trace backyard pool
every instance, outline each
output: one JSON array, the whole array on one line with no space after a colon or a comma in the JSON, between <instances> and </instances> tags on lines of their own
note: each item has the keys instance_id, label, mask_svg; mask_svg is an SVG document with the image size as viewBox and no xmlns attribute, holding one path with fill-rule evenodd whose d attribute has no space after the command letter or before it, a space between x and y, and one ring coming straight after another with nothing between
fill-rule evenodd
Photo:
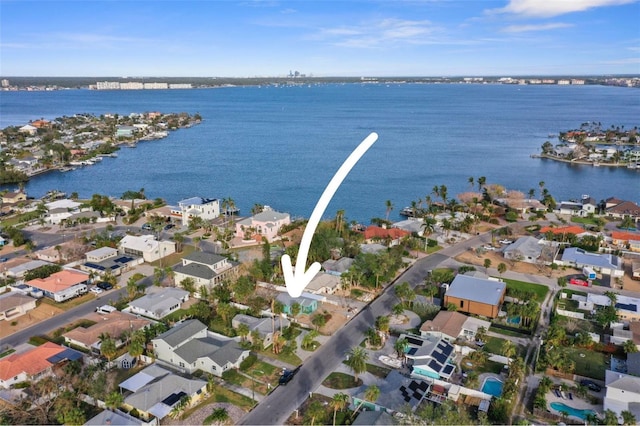
<instances>
[{"instance_id":1,"label":"backyard pool","mask_svg":"<svg viewBox=\"0 0 640 426\"><path fill-rule=\"evenodd\" d=\"M563 403L557 402L551 402L550 407L560 412L566 412L569 416L573 416L585 420L589 414L595 414L594 410L586 409L576 409L567 405Z\"/></svg>"},{"instance_id":2,"label":"backyard pool","mask_svg":"<svg viewBox=\"0 0 640 426\"><path fill-rule=\"evenodd\" d=\"M487 377L482 386L481 391L488 394L498 397L501 395L503 387L503 382L497 379L492 377Z\"/></svg>"}]
</instances>

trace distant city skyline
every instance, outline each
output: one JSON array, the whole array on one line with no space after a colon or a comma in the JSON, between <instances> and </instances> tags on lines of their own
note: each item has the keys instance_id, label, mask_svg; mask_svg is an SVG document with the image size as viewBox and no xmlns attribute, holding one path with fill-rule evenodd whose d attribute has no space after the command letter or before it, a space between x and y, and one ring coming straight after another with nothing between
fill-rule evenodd
<instances>
[{"instance_id":1,"label":"distant city skyline","mask_svg":"<svg viewBox=\"0 0 640 426\"><path fill-rule=\"evenodd\" d=\"M1 76L234 77L278 77L297 72L307 76L468 76L640 74L640 2L636 0L519 0L485 1L434 0L426 1L273 1L269 0L223 1L0 1L0 72Z\"/></svg>"}]
</instances>

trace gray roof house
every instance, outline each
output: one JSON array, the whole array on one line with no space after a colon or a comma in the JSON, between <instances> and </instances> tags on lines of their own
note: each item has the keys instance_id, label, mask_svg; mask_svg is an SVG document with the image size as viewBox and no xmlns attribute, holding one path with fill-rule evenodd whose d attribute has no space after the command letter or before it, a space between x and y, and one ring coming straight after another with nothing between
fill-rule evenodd
<instances>
[{"instance_id":1,"label":"gray roof house","mask_svg":"<svg viewBox=\"0 0 640 426\"><path fill-rule=\"evenodd\" d=\"M246 324L250 332L249 336L247 336L250 341L252 340L251 333L255 331L259 333L261 339L263 339L263 347L266 348L270 346L273 342L273 332L274 324L277 331L288 327L290 323L287 319L280 317L275 319L275 323L273 323L271 318L258 318L243 314L237 314L232 320L232 327L237 329L240 324Z\"/></svg>"},{"instance_id":2,"label":"gray roof house","mask_svg":"<svg viewBox=\"0 0 640 426\"><path fill-rule=\"evenodd\" d=\"M196 288L196 292L195 297L200 297L199 290L203 285L209 289L222 283L225 279L233 277L238 273L238 264L230 261L226 258L217 254L195 251L183 257L182 263L174 268L175 276L175 282L179 285L185 279L190 278L194 281Z\"/></svg>"},{"instance_id":3,"label":"gray roof house","mask_svg":"<svg viewBox=\"0 0 640 426\"><path fill-rule=\"evenodd\" d=\"M88 420L83 426L102 426L106 425L115 426L139 426L146 425L146 422L129 415L118 410L113 411L109 410L104 410Z\"/></svg>"},{"instance_id":4,"label":"gray roof house","mask_svg":"<svg viewBox=\"0 0 640 426\"><path fill-rule=\"evenodd\" d=\"M604 274L611 275L615 277L620 277L624 275L623 260L618 256L610 254L599 254L587 252L584 249L571 247L565 249L561 260L562 264L579 268L590 267L595 270Z\"/></svg>"},{"instance_id":5,"label":"gray roof house","mask_svg":"<svg viewBox=\"0 0 640 426\"><path fill-rule=\"evenodd\" d=\"M158 320L181 308L182 304L189 299L189 292L178 288L167 287L169 288L150 287L146 295L134 300L129 303L129 309L131 313L141 315Z\"/></svg>"},{"instance_id":6,"label":"gray roof house","mask_svg":"<svg viewBox=\"0 0 640 426\"><path fill-rule=\"evenodd\" d=\"M238 369L241 362L249 356L250 351L244 349L234 340L224 338L208 331L206 326L197 320L186 320L176 325L171 329L152 340L153 345L157 360L161 363L165 363L185 372L192 373L198 369L221 377L223 372L233 368Z\"/></svg>"},{"instance_id":7,"label":"gray roof house","mask_svg":"<svg viewBox=\"0 0 640 426\"><path fill-rule=\"evenodd\" d=\"M123 405L127 412L135 408L139 413L140 418L148 422L155 419L161 420L167 416L183 397L190 397L190 406L198 403L206 393L207 382L199 379L188 379L174 374L154 364L153 364L119 385L121 389L132 392L125 396Z\"/></svg>"},{"instance_id":8,"label":"gray roof house","mask_svg":"<svg viewBox=\"0 0 640 426\"><path fill-rule=\"evenodd\" d=\"M322 263L322 267L326 273L339 276L350 268L354 261L354 258L345 257L341 257L339 260L330 259Z\"/></svg>"},{"instance_id":9,"label":"gray roof house","mask_svg":"<svg viewBox=\"0 0 640 426\"><path fill-rule=\"evenodd\" d=\"M538 263L549 264L553 262L558 249L554 246L543 244L536 238L527 236L516 239L516 241L503 249L503 255L506 259L525 262L528 263Z\"/></svg>"}]
</instances>

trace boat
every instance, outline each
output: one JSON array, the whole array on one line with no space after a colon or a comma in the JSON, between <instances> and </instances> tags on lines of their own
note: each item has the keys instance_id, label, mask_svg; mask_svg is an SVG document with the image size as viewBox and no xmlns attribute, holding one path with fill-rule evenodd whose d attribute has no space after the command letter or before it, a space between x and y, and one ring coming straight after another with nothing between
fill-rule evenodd
<instances>
[{"instance_id":1,"label":"boat","mask_svg":"<svg viewBox=\"0 0 640 426\"><path fill-rule=\"evenodd\" d=\"M396 357L384 355L380 355L379 357L379 361L386 365L387 365L394 368L401 368L402 366L402 360Z\"/></svg>"},{"instance_id":2,"label":"boat","mask_svg":"<svg viewBox=\"0 0 640 426\"><path fill-rule=\"evenodd\" d=\"M75 170L75 167L63 167L59 169L61 172L66 172Z\"/></svg>"}]
</instances>

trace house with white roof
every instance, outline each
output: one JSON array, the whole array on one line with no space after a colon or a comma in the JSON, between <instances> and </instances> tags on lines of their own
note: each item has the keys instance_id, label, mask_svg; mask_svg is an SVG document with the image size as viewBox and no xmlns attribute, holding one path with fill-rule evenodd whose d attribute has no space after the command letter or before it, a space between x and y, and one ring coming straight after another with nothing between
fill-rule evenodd
<instances>
[{"instance_id":1,"label":"house with white roof","mask_svg":"<svg viewBox=\"0 0 640 426\"><path fill-rule=\"evenodd\" d=\"M182 304L186 302L189 298L189 292L178 288L166 287L151 287L147 290L147 294L130 302L128 311L134 314L140 315L158 320L181 308Z\"/></svg>"},{"instance_id":2,"label":"house with white roof","mask_svg":"<svg viewBox=\"0 0 640 426\"><path fill-rule=\"evenodd\" d=\"M220 377L226 371L230 369L238 369L241 362L249 356L250 350L241 348L238 342L232 339L227 339L208 331L206 326L197 320L186 320L176 325L166 332L151 340L157 360L187 373L192 373L198 369Z\"/></svg>"},{"instance_id":3,"label":"house with white roof","mask_svg":"<svg viewBox=\"0 0 640 426\"><path fill-rule=\"evenodd\" d=\"M236 276L239 269L239 264L231 261L225 257L217 254L195 251L182 258L182 263L174 268L174 274L175 282L179 285L184 280L188 278L193 279L196 289L196 297L200 297L199 293L199 289L204 286L210 290L215 286L219 285L225 280Z\"/></svg>"},{"instance_id":4,"label":"house with white roof","mask_svg":"<svg viewBox=\"0 0 640 426\"><path fill-rule=\"evenodd\" d=\"M617 372L608 369L605 374L605 380L606 392L603 403L605 410L611 410L619 416L619 420L623 420L621 416L622 411L629 411L638 419L640 419L640 377L637 377Z\"/></svg>"},{"instance_id":5,"label":"house with white roof","mask_svg":"<svg viewBox=\"0 0 640 426\"><path fill-rule=\"evenodd\" d=\"M185 199L178 202L178 206L182 219L182 226L188 226L191 218L198 217L204 220L211 220L220 216L220 203L218 199L212 199L200 197L193 197Z\"/></svg>"},{"instance_id":6,"label":"house with white roof","mask_svg":"<svg viewBox=\"0 0 640 426\"><path fill-rule=\"evenodd\" d=\"M235 233L236 237L244 238L248 235L259 240L263 237L270 242L278 238L278 234L282 226L287 225L291 223L290 216L288 213L282 213L266 208L262 212L250 217L242 219L236 222L236 228Z\"/></svg>"},{"instance_id":7,"label":"house with white roof","mask_svg":"<svg viewBox=\"0 0 640 426\"><path fill-rule=\"evenodd\" d=\"M624 270L622 258L609 253L600 254L588 252L580 248L571 247L565 249L561 259L558 264L570 266L580 269L587 267L592 269L598 272L616 277L620 277L624 276Z\"/></svg>"},{"instance_id":8,"label":"house with white roof","mask_svg":"<svg viewBox=\"0 0 640 426\"><path fill-rule=\"evenodd\" d=\"M316 274L305 288L305 291L315 294L332 294L340 287L341 283L341 277L328 273L320 272Z\"/></svg>"},{"instance_id":9,"label":"house with white roof","mask_svg":"<svg viewBox=\"0 0 640 426\"><path fill-rule=\"evenodd\" d=\"M120 241L118 245L120 252L134 256L143 258L147 262L152 262L175 252L176 248L175 242L164 240L157 241L153 235L142 235L140 236L126 235Z\"/></svg>"},{"instance_id":10,"label":"house with white roof","mask_svg":"<svg viewBox=\"0 0 640 426\"><path fill-rule=\"evenodd\" d=\"M24 277L26 273L30 271L38 268L45 265L53 265L53 263L41 260L33 260L11 267L5 271L5 275L8 277L18 278L19 279Z\"/></svg>"}]
</instances>

